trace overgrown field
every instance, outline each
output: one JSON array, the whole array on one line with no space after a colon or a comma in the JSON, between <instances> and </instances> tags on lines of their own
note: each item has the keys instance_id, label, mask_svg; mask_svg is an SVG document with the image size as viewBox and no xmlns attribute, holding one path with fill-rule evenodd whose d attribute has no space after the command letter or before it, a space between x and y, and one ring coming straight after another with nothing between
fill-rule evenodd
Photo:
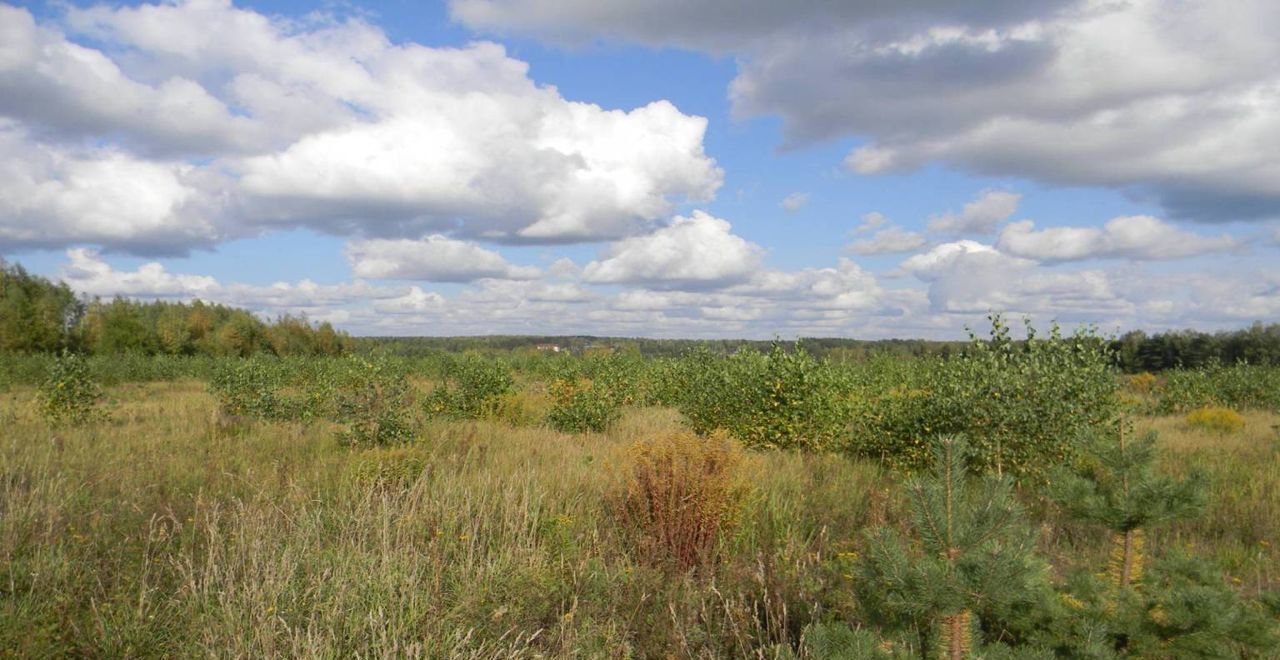
<instances>
[{"instance_id":1,"label":"overgrown field","mask_svg":"<svg viewBox=\"0 0 1280 660\"><path fill-rule=\"evenodd\" d=\"M1088 337L1049 339L1031 346L1002 343L998 329L966 359L833 365L798 352L695 354L676 360L451 357L433 365L376 358L201 361L202 378L118 383L99 391L94 367L65 358L39 378L13 378L0 399L0 656L171 657L1275 657L1280 557L1280 410L1275 370L1238 366L1134 379L1113 373ZM1149 466L1140 439L1158 432Z\"/></svg>"}]
</instances>

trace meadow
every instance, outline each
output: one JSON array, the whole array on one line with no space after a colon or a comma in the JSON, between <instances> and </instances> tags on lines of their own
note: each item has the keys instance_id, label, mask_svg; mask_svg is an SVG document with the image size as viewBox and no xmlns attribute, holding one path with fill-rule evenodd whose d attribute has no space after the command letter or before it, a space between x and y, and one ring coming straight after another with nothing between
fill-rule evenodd
<instances>
[{"instance_id":1,"label":"meadow","mask_svg":"<svg viewBox=\"0 0 1280 660\"><path fill-rule=\"evenodd\" d=\"M62 365L11 360L0 402L0 657L1275 657L1280 563L1280 392L1276 369L1235 366L1139 377L1121 376L1100 360L1104 349L1084 335L1008 343L997 330L965 358L836 364L795 351L703 353L659 361L604 354L584 357L451 355L432 362L371 357L215 360ZM1110 438L1121 418L1131 439L1157 432L1148 511L1194 474L1199 500L1145 526L1136 566L1148 558L1146 577L1110 587L1119 530L1073 515L1078 503L1053 493L1066 465L1096 465L1081 436ZM968 565L941 558L941 582L972 572L1022 576L1010 595L991 585L940 596L913 570L933 562L924 528L930 483L950 489L981 481L995 490L957 501L977 512L999 510L1000 521L977 514L964 520L1028 542L976 540ZM968 481L928 481L938 434L966 437ZM895 600L914 593L937 607L889 617ZM909 563L887 568L874 552L895 537Z\"/></svg>"}]
</instances>

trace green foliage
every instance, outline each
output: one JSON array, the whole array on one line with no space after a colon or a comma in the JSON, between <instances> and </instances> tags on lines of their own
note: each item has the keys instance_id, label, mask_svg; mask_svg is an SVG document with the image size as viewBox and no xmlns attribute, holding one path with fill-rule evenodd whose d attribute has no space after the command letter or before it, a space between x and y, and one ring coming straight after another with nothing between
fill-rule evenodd
<instances>
[{"instance_id":1,"label":"green foliage","mask_svg":"<svg viewBox=\"0 0 1280 660\"><path fill-rule=\"evenodd\" d=\"M1045 622L1037 617L1050 595L1047 564L1035 554L1035 536L1013 496L1009 479L991 476L967 478L970 448L958 437L940 437L935 443L935 463L932 475L913 479L905 485L911 504L909 536L886 527L866 533L866 550L856 565L854 580L865 618L892 634L910 633L920 657L968 657L969 649L999 641L1014 644L1027 639Z\"/></svg>"},{"instance_id":2,"label":"green foliage","mask_svg":"<svg viewBox=\"0 0 1280 660\"><path fill-rule=\"evenodd\" d=\"M1155 410L1160 414L1185 413L1199 408L1221 406L1239 410L1252 409L1280 411L1280 369L1241 363L1230 365L1212 363L1199 368L1166 372L1162 385L1157 389L1158 399Z\"/></svg>"},{"instance_id":3,"label":"green foliage","mask_svg":"<svg viewBox=\"0 0 1280 660\"><path fill-rule=\"evenodd\" d=\"M1112 532L1112 558L1104 574L1084 571L1073 577L1067 596L1078 617L1065 622L1067 630L1059 635L1062 653L1075 656L1085 655L1075 640L1105 640L1104 645L1125 656L1233 658L1276 648L1276 621L1269 620L1261 603L1247 601L1225 583L1220 570L1206 562L1180 553L1171 553L1147 568L1146 530L1155 524L1194 516L1204 506L1204 478L1195 472L1183 481L1155 472L1155 434L1135 440L1126 439L1126 426L1118 424L1116 436L1101 434L1092 441L1091 450L1071 469L1061 471L1050 494L1070 516L1080 521L1097 525Z\"/></svg>"},{"instance_id":4,"label":"green foliage","mask_svg":"<svg viewBox=\"0 0 1280 660\"><path fill-rule=\"evenodd\" d=\"M671 373L664 373L663 377L676 379L677 384L663 384L675 406L688 418L693 429L700 434L723 428L750 448L832 450L847 432L847 399L843 392L845 382L834 364L814 358L801 345L789 352L776 342L769 352L741 351L729 356L721 356L706 350L696 351L685 356Z\"/></svg>"},{"instance_id":5,"label":"green foliage","mask_svg":"<svg viewBox=\"0 0 1280 660\"><path fill-rule=\"evenodd\" d=\"M893 657L886 648L893 648L866 630L854 630L844 623L836 622L825 623L818 622L806 626L802 635L802 657L827 660L888 660Z\"/></svg>"},{"instance_id":6,"label":"green foliage","mask_svg":"<svg viewBox=\"0 0 1280 660\"><path fill-rule=\"evenodd\" d=\"M265 419L288 419L295 411L288 401L282 398L277 391L285 381L285 373L278 360L262 356L256 356L248 359L226 361L220 364L210 380L209 388L219 402L220 409L227 414Z\"/></svg>"},{"instance_id":7,"label":"green foliage","mask_svg":"<svg viewBox=\"0 0 1280 660\"><path fill-rule=\"evenodd\" d=\"M550 383L549 390L552 404L546 418L548 425L557 430L566 433L603 432L621 416L621 403L615 391L610 389L607 383L579 377L572 380L560 378Z\"/></svg>"},{"instance_id":8,"label":"green foliage","mask_svg":"<svg viewBox=\"0 0 1280 660\"><path fill-rule=\"evenodd\" d=\"M403 442L411 439L413 431L407 415L409 389L404 371L397 362L384 358L351 358L346 363L336 390L335 421L348 425L339 435L340 442L353 445L385 445Z\"/></svg>"},{"instance_id":9,"label":"green foliage","mask_svg":"<svg viewBox=\"0 0 1280 660\"><path fill-rule=\"evenodd\" d=\"M1222 659L1271 657L1280 647L1276 619L1261 602L1245 598L1224 581L1221 570L1209 562L1177 551L1154 562L1142 583L1120 590L1112 582L1083 570L1070 576L1063 598L1071 615L1058 622L1055 648L1060 657L1105 658L1118 657L1151 658L1218 658Z\"/></svg>"},{"instance_id":10,"label":"green foliage","mask_svg":"<svg viewBox=\"0 0 1280 660\"><path fill-rule=\"evenodd\" d=\"M424 404L427 415L456 419L477 419L495 416L503 396L511 391L514 383L509 366L503 361L484 358L475 354L465 354L451 365L447 372L447 381L439 385L427 398Z\"/></svg>"},{"instance_id":11,"label":"green foliage","mask_svg":"<svg viewBox=\"0 0 1280 660\"><path fill-rule=\"evenodd\" d=\"M1086 329L1065 337L1055 324L1047 338L1039 338L1028 322L1026 342L1013 342L999 314L991 316L992 328L986 341L973 336L969 351L951 360L927 360L888 369L891 380L881 376L860 384L855 402L851 451L911 470L929 464L929 439L938 434L964 434L973 448L973 468L1041 482L1050 468L1072 457L1075 437L1115 417L1117 384L1106 343Z\"/></svg>"},{"instance_id":12,"label":"green foliage","mask_svg":"<svg viewBox=\"0 0 1280 660\"><path fill-rule=\"evenodd\" d=\"M9 265L0 258L0 352L54 352L76 347L77 342L76 329L86 308L65 283L55 284L44 278L27 273L20 265Z\"/></svg>"},{"instance_id":13,"label":"green foliage","mask_svg":"<svg viewBox=\"0 0 1280 660\"><path fill-rule=\"evenodd\" d=\"M1070 467L1058 471L1049 494L1073 518L1121 533L1192 516L1201 510L1205 501L1203 492L1204 476L1196 471L1183 481L1155 471L1156 433L1149 433L1137 439L1127 438L1125 425L1113 426L1114 432L1098 432L1086 440L1087 452Z\"/></svg>"},{"instance_id":14,"label":"green foliage","mask_svg":"<svg viewBox=\"0 0 1280 660\"><path fill-rule=\"evenodd\" d=\"M105 419L107 414L99 407L102 396L101 387L91 379L83 358L72 353L64 353L53 361L47 376L39 389L40 411L50 425L69 425L78 426Z\"/></svg>"},{"instance_id":15,"label":"green foliage","mask_svg":"<svg viewBox=\"0 0 1280 660\"><path fill-rule=\"evenodd\" d=\"M1280 366L1280 324L1256 322L1248 328L1225 332L1209 333L1186 330L1176 330L1148 336L1143 331L1133 331L1125 334L1113 343L1117 353L1117 362L1126 372L1161 371L1176 369L1193 369L1217 363L1231 364L1241 362L1258 365Z\"/></svg>"}]
</instances>

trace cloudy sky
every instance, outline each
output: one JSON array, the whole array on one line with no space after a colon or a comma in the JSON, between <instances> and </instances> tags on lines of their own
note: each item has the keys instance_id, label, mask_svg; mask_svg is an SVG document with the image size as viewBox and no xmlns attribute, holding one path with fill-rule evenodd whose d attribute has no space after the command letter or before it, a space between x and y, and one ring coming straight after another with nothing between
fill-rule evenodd
<instances>
[{"instance_id":1,"label":"cloudy sky","mask_svg":"<svg viewBox=\"0 0 1280 660\"><path fill-rule=\"evenodd\" d=\"M957 337L993 310L1104 329L1229 328L1280 318L1280 4L1272 0L922 0L647 0L471 0L315 5L280 1L193 0L160 4L0 3L0 255L90 295L223 301L268 315L303 313L360 334L593 334L692 337L846 336Z\"/></svg>"}]
</instances>

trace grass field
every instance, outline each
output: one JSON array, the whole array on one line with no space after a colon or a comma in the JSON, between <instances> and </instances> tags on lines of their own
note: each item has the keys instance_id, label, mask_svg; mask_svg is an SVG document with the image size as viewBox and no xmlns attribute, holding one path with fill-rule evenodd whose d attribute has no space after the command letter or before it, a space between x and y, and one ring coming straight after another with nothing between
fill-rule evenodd
<instances>
[{"instance_id":1,"label":"grass field","mask_svg":"<svg viewBox=\"0 0 1280 660\"><path fill-rule=\"evenodd\" d=\"M681 427L680 416L666 409L631 409L610 433L570 436L539 428L513 428L489 422L418 422L417 439L403 448L358 450L340 445L326 424L255 423L237 431L221 428L202 382L115 385L111 421L80 429L50 430L35 411L31 389L0 394L0 656L437 657L689 657L768 656L772 644L792 644L806 623L854 607L846 564L867 525L899 525L905 516L893 476L876 465L831 455L749 452L742 470L752 492L723 558L713 570L673 577L634 556L614 506L633 442ZM1204 517L1155 530L1148 547L1186 546L1219 561L1240 591L1259 592L1280 583L1280 478L1280 416L1253 412L1240 433L1224 435L1189 430L1179 417L1140 418L1137 427L1160 431L1163 469L1177 473L1198 465L1210 474L1210 504ZM1041 547L1056 566L1106 565L1106 534L1063 523L1050 506L1027 501L1041 527Z\"/></svg>"}]
</instances>

